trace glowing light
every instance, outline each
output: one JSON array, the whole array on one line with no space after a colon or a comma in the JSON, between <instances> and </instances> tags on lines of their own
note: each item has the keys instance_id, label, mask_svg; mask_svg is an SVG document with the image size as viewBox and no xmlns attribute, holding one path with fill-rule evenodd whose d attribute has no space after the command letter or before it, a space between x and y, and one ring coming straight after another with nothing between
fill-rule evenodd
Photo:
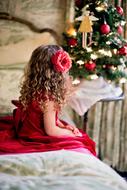
<instances>
[{"instance_id":1,"label":"glowing light","mask_svg":"<svg viewBox=\"0 0 127 190\"><path fill-rule=\"evenodd\" d=\"M107 41L106 44L109 45L112 43L109 41Z\"/></svg>"},{"instance_id":2,"label":"glowing light","mask_svg":"<svg viewBox=\"0 0 127 190\"><path fill-rule=\"evenodd\" d=\"M95 74L91 75L90 74L90 79L94 80L98 78L99 77Z\"/></svg>"},{"instance_id":3,"label":"glowing light","mask_svg":"<svg viewBox=\"0 0 127 190\"><path fill-rule=\"evenodd\" d=\"M70 26L66 31L67 34L71 36L76 36L77 34L77 33L74 27L72 26Z\"/></svg>"},{"instance_id":4,"label":"glowing light","mask_svg":"<svg viewBox=\"0 0 127 190\"><path fill-rule=\"evenodd\" d=\"M125 21L121 21L121 26L123 26L127 23Z\"/></svg>"},{"instance_id":5,"label":"glowing light","mask_svg":"<svg viewBox=\"0 0 127 190\"><path fill-rule=\"evenodd\" d=\"M117 49L113 49L114 54L118 53L117 52Z\"/></svg>"},{"instance_id":6,"label":"glowing light","mask_svg":"<svg viewBox=\"0 0 127 190\"><path fill-rule=\"evenodd\" d=\"M120 83L124 83L127 82L127 79L123 78L122 77L119 81Z\"/></svg>"},{"instance_id":7,"label":"glowing light","mask_svg":"<svg viewBox=\"0 0 127 190\"><path fill-rule=\"evenodd\" d=\"M104 8L99 6L95 8L97 9L96 10L99 12L104 10Z\"/></svg>"},{"instance_id":8,"label":"glowing light","mask_svg":"<svg viewBox=\"0 0 127 190\"><path fill-rule=\"evenodd\" d=\"M92 52L92 48L90 47L86 47L87 52Z\"/></svg>"},{"instance_id":9,"label":"glowing light","mask_svg":"<svg viewBox=\"0 0 127 190\"><path fill-rule=\"evenodd\" d=\"M76 79L71 82L73 83L71 84L76 85L80 83L80 80L78 79Z\"/></svg>"},{"instance_id":10,"label":"glowing light","mask_svg":"<svg viewBox=\"0 0 127 190\"><path fill-rule=\"evenodd\" d=\"M112 71L115 71L117 68L113 66L111 66Z\"/></svg>"},{"instance_id":11,"label":"glowing light","mask_svg":"<svg viewBox=\"0 0 127 190\"><path fill-rule=\"evenodd\" d=\"M91 54L91 59L95 60L96 59L99 57L95 54Z\"/></svg>"},{"instance_id":12,"label":"glowing light","mask_svg":"<svg viewBox=\"0 0 127 190\"><path fill-rule=\"evenodd\" d=\"M112 52L109 50L107 51L103 49L100 49L98 52L103 55L107 56L112 57Z\"/></svg>"},{"instance_id":13,"label":"glowing light","mask_svg":"<svg viewBox=\"0 0 127 190\"><path fill-rule=\"evenodd\" d=\"M77 64L82 65L84 65L84 61L80 60L79 61L78 59Z\"/></svg>"}]
</instances>

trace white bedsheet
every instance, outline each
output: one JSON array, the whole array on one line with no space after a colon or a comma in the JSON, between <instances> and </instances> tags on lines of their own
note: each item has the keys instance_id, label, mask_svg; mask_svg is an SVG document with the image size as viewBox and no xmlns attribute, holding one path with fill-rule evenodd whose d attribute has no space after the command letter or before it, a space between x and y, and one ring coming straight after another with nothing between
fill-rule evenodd
<instances>
[{"instance_id":1,"label":"white bedsheet","mask_svg":"<svg viewBox=\"0 0 127 190\"><path fill-rule=\"evenodd\" d=\"M108 166L93 156L76 152L64 150L58 150L60 151L55 151L40 153L21 154L13 155L6 155L0 156L0 190L127 190L127 183L113 170Z\"/></svg>"}]
</instances>

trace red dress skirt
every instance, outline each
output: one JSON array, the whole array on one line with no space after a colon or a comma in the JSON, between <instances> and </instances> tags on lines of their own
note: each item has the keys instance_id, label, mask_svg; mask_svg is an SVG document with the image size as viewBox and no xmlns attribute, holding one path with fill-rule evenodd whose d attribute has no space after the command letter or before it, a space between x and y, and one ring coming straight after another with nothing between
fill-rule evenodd
<instances>
[{"instance_id":1,"label":"red dress skirt","mask_svg":"<svg viewBox=\"0 0 127 190\"><path fill-rule=\"evenodd\" d=\"M41 152L48 151L59 150L63 149L68 150L83 148L87 149L89 151L94 155L96 155L95 149L95 145L94 141L91 140L88 135L81 130L79 131L82 133L82 137L58 137L50 136L46 134L44 129L43 114L41 110L38 105L38 103L34 101L28 106L27 110L23 111L22 108L21 104L17 101L12 101L16 106L17 108L13 110L13 115L2 117L0 119L0 154L19 153ZM56 115L56 119L57 121L57 117Z\"/></svg>"}]
</instances>

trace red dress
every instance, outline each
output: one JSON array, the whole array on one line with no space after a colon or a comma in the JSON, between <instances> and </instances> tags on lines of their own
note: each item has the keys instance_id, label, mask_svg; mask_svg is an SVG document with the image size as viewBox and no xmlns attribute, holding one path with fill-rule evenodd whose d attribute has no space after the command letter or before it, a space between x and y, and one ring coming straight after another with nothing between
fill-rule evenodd
<instances>
[{"instance_id":1,"label":"red dress","mask_svg":"<svg viewBox=\"0 0 127 190\"><path fill-rule=\"evenodd\" d=\"M12 101L16 106L17 108L13 110L13 115L9 116L1 117L0 120L0 154L19 153L41 152L48 151L58 150L62 149L69 150L77 148L83 148L87 149L94 155L96 155L95 150L95 143L90 139L88 135L81 130L79 131L82 133L82 137L57 137L49 136L45 133L44 126L43 117L43 113L39 107L38 102L34 101L28 106L27 110L23 111L22 108L21 104L17 101ZM57 117L56 115L56 119L57 121Z\"/></svg>"}]
</instances>

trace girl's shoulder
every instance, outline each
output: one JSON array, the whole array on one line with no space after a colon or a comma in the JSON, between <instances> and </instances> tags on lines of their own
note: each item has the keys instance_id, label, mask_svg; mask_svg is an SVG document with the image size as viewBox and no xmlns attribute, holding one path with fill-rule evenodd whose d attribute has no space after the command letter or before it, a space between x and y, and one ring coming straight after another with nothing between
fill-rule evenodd
<instances>
[{"instance_id":1,"label":"girl's shoulder","mask_svg":"<svg viewBox=\"0 0 127 190\"><path fill-rule=\"evenodd\" d=\"M38 97L37 96L39 103L39 105L42 111L42 112L46 112L46 110L50 110L51 108L51 110L59 112L60 110L60 106L59 105L55 100L54 96L49 92L50 93L46 93L42 92L44 93L40 93Z\"/></svg>"}]
</instances>

